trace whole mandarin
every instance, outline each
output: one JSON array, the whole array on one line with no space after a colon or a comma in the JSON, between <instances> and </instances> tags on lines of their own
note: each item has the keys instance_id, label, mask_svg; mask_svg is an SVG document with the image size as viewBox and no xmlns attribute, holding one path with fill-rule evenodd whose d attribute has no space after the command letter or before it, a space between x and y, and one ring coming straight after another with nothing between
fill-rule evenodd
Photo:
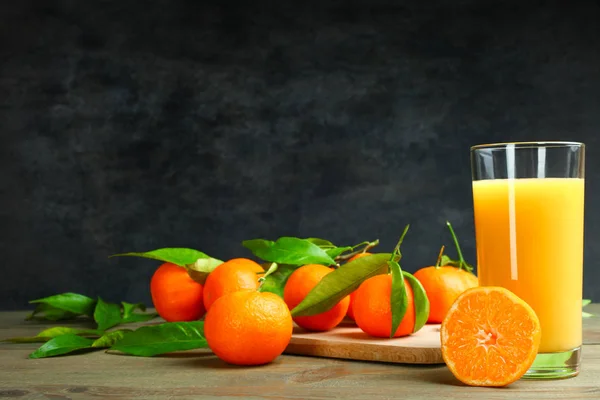
<instances>
[{"instance_id":1,"label":"whole mandarin","mask_svg":"<svg viewBox=\"0 0 600 400\"><path fill-rule=\"evenodd\" d=\"M255 291L258 287L259 283L260 273L264 273L264 269L257 263L249 259L243 258L236 258L227 261L217 266L208 276L205 282L203 295L204 305L208 311L217 299L223 295L238 291Z\"/></svg>"},{"instance_id":2,"label":"whole mandarin","mask_svg":"<svg viewBox=\"0 0 600 400\"><path fill-rule=\"evenodd\" d=\"M430 302L430 313L427 322L436 324L442 322L455 300L466 290L478 286L478 279L475 275L468 271L451 266L440 266L442 267L429 266L420 269L413 274L421 283L425 291Z\"/></svg>"},{"instance_id":3,"label":"whole mandarin","mask_svg":"<svg viewBox=\"0 0 600 400\"><path fill-rule=\"evenodd\" d=\"M297 306L307 295L321 280L325 276L334 270L323 265L315 264L307 264L295 270L288 279L284 288L284 299L290 310ZM309 316L300 316L294 317L294 322L302 328L313 331L327 331L332 329L338 325L343 319L346 314L349 305L350 297L346 296L334 306L325 312Z\"/></svg>"},{"instance_id":4,"label":"whole mandarin","mask_svg":"<svg viewBox=\"0 0 600 400\"><path fill-rule=\"evenodd\" d=\"M354 310L355 320L358 327L370 336L379 337L390 337L392 325L391 297L392 287L392 276L388 274L374 276L364 281L356 291L354 302ZM398 337L410 335L414 329L416 316L413 291L411 286L405 278L404 283L406 291L408 304L406 312L393 337Z\"/></svg>"},{"instance_id":5,"label":"whole mandarin","mask_svg":"<svg viewBox=\"0 0 600 400\"><path fill-rule=\"evenodd\" d=\"M204 325L204 333L209 347L219 358L228 363L236 365L259 365L271 362L283 352L289 343L293 332L293 323L290 311L284 301L277 295L269 292L245 291L239 291L223 295L214 302L206 314Z\"/></svg>"},{"instance_id":6,"label":"whole mandarin","mask_svg":"<svg viewBox=\"0 0 600 400\"><path fill-rule=\"evenodd\" d=\"M200 319L205 313L205 308L203 302L203 286L191 278L185 268L171 263L164 263L157 268L152 277L150 283L150 289L152 301L155 308L160 317L169 322L188 321L192 321Z\"/></svg>"}]
</instances>

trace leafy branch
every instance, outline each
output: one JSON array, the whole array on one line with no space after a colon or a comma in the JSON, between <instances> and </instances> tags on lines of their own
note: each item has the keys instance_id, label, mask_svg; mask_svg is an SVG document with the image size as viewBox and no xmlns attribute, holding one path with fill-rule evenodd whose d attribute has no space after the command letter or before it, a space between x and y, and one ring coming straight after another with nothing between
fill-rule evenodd
<instances>
[{"instance_id":1,"label":"leafy branch","mask_svg":"<svg viewBox=\"0 0 600 400\"><path fill-rule=\"evenodd\" d=\"M29 304L37 304L33 313L27 316L25 320L44 319L51 321L62 321L70 319L92 320L96 325L95 329L81 329L69 327L58 326L46 329L31 337L13 337L2 340L3 342L22 343L45 343L30 355L30 358L41 358L65 354L88 348L93 349L105 347L113 342L128 330L121 329L113 331L108 330L118 326L132 323L147 322L159 316L155 313L145 313L147 307L142 303L130 303L123 301L119 303L106 302L101 298L94 299L84 295L70 292L66 292L30 301Z\"/></svg>"}]
</instances>

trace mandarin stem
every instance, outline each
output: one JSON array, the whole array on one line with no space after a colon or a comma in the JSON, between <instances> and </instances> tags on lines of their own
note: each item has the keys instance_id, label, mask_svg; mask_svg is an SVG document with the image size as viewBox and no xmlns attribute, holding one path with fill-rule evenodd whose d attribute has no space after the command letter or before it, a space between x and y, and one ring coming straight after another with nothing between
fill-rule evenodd
<instances>
[{"instance_id":1,"label":"mandarin stem","mask_svg":"<svg viewBox=\"0 0 600 400\"><path fill-rule=\"evenodd\" d=\"M353 246L353 248L357 247L363 244L367 244L366 245L362 250L357 250L347 254L337 256L334 260L337 262L338 261L344 261L349 259L358 254L367 252L367 251L376 246L379 244L379 239L376 240L372 242L364 242L357 245Z\"/></svg>"},{"instance_id":2,"label":"mandarin stem","mask_svg":"<svg viewBox=\"0 0 600 400\"><path fill-rule=\"evenodd\" d=\"M465 266L465 262L458 240L450 222L446 221L447 225L449 229L456 248L459 258L459 269L467 269Z\"/></svg>"},{"instance_id":3,"label":"mandarin stem","mask_svg":"<svg viewBox=\"0 0 600 400\"><path fill-rule=\"evenodd\" d=\"M367 246L371 243L368 241L364 241L360 243L353 246L351 246L351 247L354 252L354 249L358 247L363 245L367 245Z\"/></svg>"},{"instance_id":4,"label":"mandarin stem","mask_svg":"<svg viewBox=\"0 0 600 400\"><path fill-rule=\"evenodd\" d=\"M436 269L440 267L440 265L443 254L445 247L446 246L442 245L436 262L435 267Z\"/></svg>"},{"instance_id":5,"label":"mandarin stem","mask_svg":"<svg viewBox=\"0 0 600 400\"><path fill-rule=\"evenodd\" d=\"M409 229L410 225L411 224L407 224L405 227L403 232L397 244L394 249L393 253L392 254L392 259L393 259L398 255L400 248L401 245Z\"/></svg>"},{"instance_id":6,"label":"mandarin stem","mask_svg":"<svg viewBox=\"0 0 600 400\"><path fill-rule=\"evenodd\" d=\"M260 291L264 282L268 276L276 271L278 267L278 264L273 262L269 267L262 277L258 278L259 285L257 289L260 293ZM256 273L258 274L256 275L260 274L262 273Z\"/></svg>"}]
</instances>

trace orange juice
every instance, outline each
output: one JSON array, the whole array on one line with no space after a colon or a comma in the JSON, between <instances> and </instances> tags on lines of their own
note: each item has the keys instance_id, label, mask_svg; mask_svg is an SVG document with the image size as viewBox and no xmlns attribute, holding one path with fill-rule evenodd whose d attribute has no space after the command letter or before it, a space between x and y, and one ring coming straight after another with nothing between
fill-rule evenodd
<instances>
[{"instance_id":1,"label":"orange juice","mask_svg":"<svg viewBox=\"0 0 600 400\"><path fill-rule=\"evenodd\" d=\"M579 347L582 342L582 291L584 223L584 179L571 178L511 179L482 180L473 182L473 194L479 281L482 286L502 286L512 291L533 307L540 320L542 335L539 352L544 353L568 351Z\"/></svg>"}]
</instances>

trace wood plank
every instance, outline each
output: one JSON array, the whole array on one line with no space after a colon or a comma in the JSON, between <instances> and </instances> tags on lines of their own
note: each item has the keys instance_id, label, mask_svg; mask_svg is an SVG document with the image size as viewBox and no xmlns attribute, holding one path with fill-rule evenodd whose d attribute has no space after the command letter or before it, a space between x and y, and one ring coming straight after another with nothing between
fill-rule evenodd
<instances>
[{"instance_id":1,"label":"wood plank","mask_svg":"<svg viewBox=\"0 0 600 400\"><path fill-rule=\"evenodd\" d=\"M353 323L347 323L327 332L308 332L298 328L295 331L285 353L290 354L357 360L417 364L444 364L440 347L439 324L426 325L420 330L412 335L400 338L374 338L367 335Z\"/></svg>"},{"instance_id":2,"label":"wood plank","mask_svg":"<svg viewBox=\"0 0 600 400\"><path fill-rule=\"evenodd\" d=\"M149 358L109 354L102 351L78 355L36 360L26 358L39 344L0 344L0 398L43 399L79 399L99 397L114 399L155 399L176 398L185 400L198 398L325 399L343 398L363 400L400 398L413 399L428 397L443 399L483 398L488 399L600 399L600 344L600 318L584 319L584 338L582 372L575 378L548 382L520 380L507 388L499 389L467 387L456 380L444 365L419 365L356 361L315 357L284 355L271 364L259 367L247 368L229 366L217 358L208 350L196 350ZM0 312L0 338L15 336L33 335L52 324L23 321L25 312ZM586 311L600 314L600 305L586 306Z\"/></svg>"},{"instance_id":3,"label":"wood plank","mask_svg":"<svg viewBox=\"0 0 600 400\"><path fill-rule=\"evenodd\" d=\"M381 398L419 398L431 396L442 399L484 398L495 399L511 396L518 399L597 399L600 395L600 386L597 378L600 374L600 346L591 346L584 349L584 367L580 376L562 381L542 382L520 380L506 389L475 388L464 386L456 380L445 366L421 366L352 361L309 357L283 356L273 363L262 367L246 368L228 366L205 350L187 352L176 356L144 358L106 354L102 352L59 358L36 360L27 360L25 347L2 352L1 360L3 367L0 373L0 397L13 393L32 396L36 394L59 399L89 398L94 396L115 399L140 398L147 399L184 398L216 398L319 399L348 398L363 400Z\"/></svg>"}]
</instances>

